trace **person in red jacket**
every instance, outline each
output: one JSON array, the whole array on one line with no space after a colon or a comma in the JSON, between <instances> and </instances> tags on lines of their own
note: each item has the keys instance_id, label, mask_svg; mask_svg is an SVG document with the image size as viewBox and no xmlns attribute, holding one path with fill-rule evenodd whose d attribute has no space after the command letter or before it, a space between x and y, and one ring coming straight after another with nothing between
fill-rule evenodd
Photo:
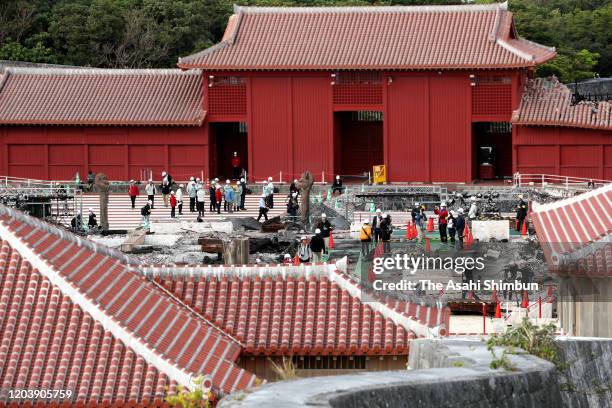
<instances>
[{"instance_id":1,"label":"person in red jacket","mask_svg":"<svg viewBox=\"0 0 612 408\"><path fill-rule=\"evenodd\" d=\"M240 157L239 157L237 152L235 151L231 160L231 164L233 169L233 178L237 181L240 176L241 171L240 166L241 162Z\"/></svg>"},{"instance_id":2,"label":"person in red jacket","mask_svg":"<svg viewBox=\"0 0 612 408\"><path fill-rule=\"evenodd\" d=\"M223 196L223 194L221 190L221 187L218 183L216 186L215 193L216 205L217 213L220 214L220 210Z\"/></svg>"},{"instance_id":3,"label":"person in red jacket","mask_svg":"<svg viewBox=\"0 0 612 408\"><path fill-rule=\"evenodd\" d=\"M438 217L438 224L441 242L446 243L447 241L447 219L449 214L445 202L441 202L440 207L436 206L434 208L434 212Z\"/></svg>"},{"instance_id":4,"label":"person in red jacket","mask_svg":"<svg viewBox=\"0 0 612 408\"><path fill-rule=\"evenodd\" d=\"M128 189L128 193L131 201L132 209L136 208L135 207L135 203L136 199L139 194L139 189L134 180L130 180L130 184Z\"/></svg>"},{"instance_id":5,"label":"person in red jacket","mask_svg":"<svg viewBox=\"0 0 612 408\"><path fill-rule=\"evenodd\" d=\"M175 211L177 204L177 200L174 191L172 191L170 195L171 216L171 218L175 218Z\"/></svg>"}]
</instances>

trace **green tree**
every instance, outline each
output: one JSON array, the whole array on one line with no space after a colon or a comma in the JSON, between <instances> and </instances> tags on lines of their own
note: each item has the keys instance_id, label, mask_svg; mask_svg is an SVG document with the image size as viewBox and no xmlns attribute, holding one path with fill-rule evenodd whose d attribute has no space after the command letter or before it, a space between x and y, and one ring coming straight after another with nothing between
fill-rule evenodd
<instances>
[{"instance_id":1,"label":"green tree","mask_svg":"<svg viewBox=\"0 0 612 408\"><path fill-rule=\"evenodd\" d=\"M585 49L577 51L571 49L567 50L559 50L559 53L555 59L537 68L538 75L543 76L549 76L554 75L558 77L560 81L565 83L578 81L584 79L593 78L595 75L594 68L597 64L599 54L591 52Z\"/></svg>"},{"instance_id":2,"label":"green tree","mask_svg":"<svg viewBox=\"0 0 612 408\"><path fill-rule=\"evenodd\" d=\"M55 63L56 61L52 49L46 47L40 42L36 43L33 47L27 47L15 41L11 41L4 44L0 47L0 60L25 61L39 63Z\"/></svg>"}]
</instances>

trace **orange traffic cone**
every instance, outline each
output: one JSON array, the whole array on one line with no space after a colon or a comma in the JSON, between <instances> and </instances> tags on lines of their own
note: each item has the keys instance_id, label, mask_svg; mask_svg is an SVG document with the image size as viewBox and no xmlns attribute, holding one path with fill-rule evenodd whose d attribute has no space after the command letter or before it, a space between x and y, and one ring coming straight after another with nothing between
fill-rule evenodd
<instances>
[{"instance_id":1,"label":"orange traffic cone","mask_svg":"<svg viewBox=\"0 0 612 408\"><path fill-rule=\"evenodd\" d=\"M431 250L430 240L431 239L427 238L425 240L425 251L429 253Z\"/></svg>"},{"instance_id":2,"label":"orange traffic cone","mask_svg":"<svg viewBox=\"0 0 612 408\"><path fill-rule=\"evenodd\" d=\"M496 304L495 314L495 318L500 318L502 317L501 313L501 309L500 304L498 301Z\"/></svg>"},{"instance_id":3,"label":"orange traffic cone","mask_svg":"<svg viewBox=\"0 0 612 408\"><path fill-rule=\"evenodd\" d=\"M418 238L418 232L416 222L415 222L413 223L412 224L412 238L414 239Z\"/></svg>"},{"instance_id":4,"label":"orange traffic cone","mask_svg":"<svg viewBox=\"0 0 612 408\"><path fill-rule=\"evenodd\" d=\"M527 225L527 219L524 219L522 224L521 233L522 236L526 236L527 234L527 228L526 223Z\"/></svg>"},{"instance_id":5,"label":"orange traffic cone","mask_svg":"<svg viewBox=\"0 0 612 408\"><path fill-rule=\"evenodd\" d=\"M333 237L333 233L331 230L330 233L328 245L329 249L333 249L335 247Z\"/></svg>"},{"instance_id":6,"label":"orange traffic cone","mask_svg":"<svg viewBox=\"0 0 612 408\"><path fill-rule=\"evenodd\" d=\"M471 246L473 244L474 240L471 228L469 231L468 229L468 235L469 245Z\"/></svg>"},{"instance_id":7,"label":"orange traffic cone","mask_svg":"<svg viewBox=\"0 0 612 408\"><path fill-rule=\"evenodd\" d=\"M406 232L405 236L406 240L408 240L412 239L411 224L409 221L408 224L406 226Z\"/></svg>"},{"instance_id":8,"label":"orange traffic cone","mask_svg":"<svg viewBox=\"0 0 612 408\"><path fill-rule=\"evenodd\" d=\"M521 306L523 308L527 308L529 307L529 303L527 291L523 291L522 301Z\"/></svg>"},{"instance_id":9,"label":"orange traffic cone","mask_svg":"<svg viewBox=\"0 0 612 408\"><path fill-rule=\"evenodd\" d=\"M433 217L431 217L428 219L427 226L427 231L429 232L433 232L434 230L434 222Z\"/></svg>"},{"instance_id":10,"label":"orange traffic cone","mask_svg":"<svg viewBox=\"0 0 612 408\"><path fill-rule=\"evenodd\" d=\"M515 219L515 230L518 231L519 231L519 220L517 219Z\"/></svg>"},{"instance_id":11,"label":"orange traffic cone","mask_svg":"<svg viewBox=\"0 0 612 408\"><path fill-rule=\"evenodd\" d=\"M296 254L293 260L293 265L296 266L300 265L300 260L297 254Z\"/></svg>"},{"instance_id":12,"label":"orange traffic cone","mask_svg":"<svg viewBox=\"0 0 612 408\"><path fill-rule=\"evenodd\" d=\"M471 241L470 237L471 235L471 231L468 225L466 223L465 227L464 234L465 241L464 244L466 248L469 248L471 245Z\"/></svg>"}]
</instances>

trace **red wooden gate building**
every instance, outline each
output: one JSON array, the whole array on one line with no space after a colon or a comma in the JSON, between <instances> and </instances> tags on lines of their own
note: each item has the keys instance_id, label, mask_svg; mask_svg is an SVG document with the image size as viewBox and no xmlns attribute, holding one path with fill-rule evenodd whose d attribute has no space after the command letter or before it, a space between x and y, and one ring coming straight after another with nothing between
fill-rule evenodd
<instances>
[{"instance_id":1,"label":"red wooden gate building","mask_svg":"<svg viewBox=\"0 0 612 408\"><path fill-rule=\"evenodd\" d=\"M587 122L577 124L575 120L556 120L552 115L532 114L551 102L525 91L544 82L528 83L536 66L555 57L555 50L520 38L505 4L452 6L289 8L236 7L221 42L196 54L179 59L177 70L110 70L51 68L5 68L0 77L0 172L7 175L51 179L73 179L75 172L104 171L113 179L141 178L144 170L152 170L156 179L164 168L180 180L193 176L228 177L231 173L231 155L236 151L251 180L259 181L270 176L288 181L307 170L328 181L336 174L362 175L378 164L386 164L390 182L468 182L483 177L510 177L514 171L543 172L603 178L609 176L612 161L609 104L600 106ZM564 101L563 109L576 109Z\"/></svg>"}]
</instances>

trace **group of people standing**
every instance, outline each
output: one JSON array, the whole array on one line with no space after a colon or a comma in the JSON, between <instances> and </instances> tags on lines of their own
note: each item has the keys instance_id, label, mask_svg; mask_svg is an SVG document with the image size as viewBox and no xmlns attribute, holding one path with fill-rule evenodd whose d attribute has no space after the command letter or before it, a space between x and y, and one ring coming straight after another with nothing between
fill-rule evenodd
<instances>
[{"instance_id":1,"label":"group of people standing","mask_svg":"<svg viewBox=\"0 0 612 408\"><path fill-rule=\"evenodd\" d=\"M301 263L314 262L322 262L324 254L328 253L329 247L329 241L333 226L327 218L326 214L322 213L314 231L314 235L310 238L304 234L300 240L297 251L297 256ZM288 254L284 256L287 259Z\"/></svg>"},{"instance_id":2,"label":"group of people standing","mask_svg":"<svg viewBox=\"0 0 612 408\"><path fill-rule=\"evenodd\" d=\"M440 206L434 206L434 214L438 215L438 228L440 236L440 240L443 244L449 242L454 245L458 239L461 248L463 244L464 234L466 222L464 215L464 211L461 207L457 210L449 211L445 202L441 202Z\"/></svg>"},{"instance_id":3,"label":"group of people standing","mask_svg":"<svg viewBox=\"0 0 612 408\"><path fill-rule=\"evenodd\" d=\"M220 213L223 204L224 211L230 213L236 211L245 210L245 199L248 189L244 177L232 184L228 178L224 186L217 178L204 182L199 178L191 177L185 189L185 184L180 184L174 190L174 179L164 170L159 188L150 179L144 188L147 198L147 203L140 209L144 224L148 225L151 212L154 208L156 195L161 191L164 207L170 207L170 217L174 219L177 215L183 215L184 196L189 199L189 212L198 212L198 218L203 217L206 199L206 190L208 190L209 206L209 211ZM135 180L131 180L128 189L132 209L135 209L136 199L140 194L140 190Z\"/></svg>"},{"instance_id":4,"label":"group of people standing","mask_svg":"<svg viewBox=\"0 0 612 408\"><path fill-rule=\"evenodd\" d=\"M384 213L379 209L377 209L371 223L367 219L363 224L360 231L360 239L362 246L361 251L363 255L369 253L372 244L376 245L379 241L383 243L384 252L390 252L390 242L393 231L391 216L388 214Z\"/></svg>"}]
</instances>

